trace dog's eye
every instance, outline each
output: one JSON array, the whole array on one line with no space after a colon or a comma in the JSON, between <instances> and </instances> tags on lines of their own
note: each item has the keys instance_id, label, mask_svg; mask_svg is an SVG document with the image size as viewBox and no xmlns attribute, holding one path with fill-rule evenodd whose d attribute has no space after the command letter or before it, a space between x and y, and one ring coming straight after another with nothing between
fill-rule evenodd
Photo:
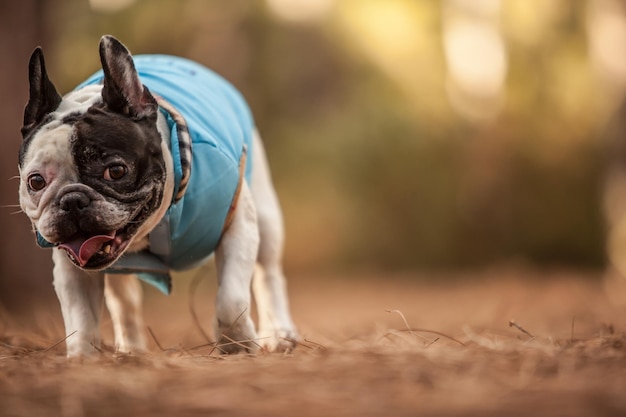
<instances>
[{"instance_id":1,"label":"dog's eye","mask_svg":"<svg viewBox=\"0 0 626 417\"><path fill-rule=\"evenodd\" d=\"M126 175L127 171L127 167L123 165L113 165L111 166L106 168L104 172L104 179L108 181L113 181L118 180L122 178Z\"/></svg>"},{"instance_id":2,"label":"dog's eye","mask_svg":"<svg viewBox=\"0 0 626 417\"><path fill-rule=\"evenodd\" d=\"M27 183L30 190L35 191L40 191L45 188L47 184L44 178L39 174L32 174L32 175L28 177L28 179Z\"/></svg>"}]
</instances>

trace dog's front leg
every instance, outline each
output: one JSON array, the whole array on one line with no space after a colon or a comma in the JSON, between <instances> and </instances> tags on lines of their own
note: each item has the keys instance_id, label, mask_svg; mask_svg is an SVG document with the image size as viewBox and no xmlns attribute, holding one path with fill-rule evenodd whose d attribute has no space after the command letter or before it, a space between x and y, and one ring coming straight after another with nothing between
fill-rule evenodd
<instances>
[{"instance_id":1,"label":"dog's front leg","mask_svg":"<svg viewBox=\"0 0 626 417\"><path fill-rule=\"evenodd\" d=\"M251 290L251 282L254 271L259 242L259 236L256 212L248 186L243 182L232 222L222 237L215 253L218 279L218 287L216 303L216 320L215 327L217 344L220 351L227 353L234 353L240 351L255 352L258 348L255 329L250 316Z\"/></svg>"},{"instance_id":2,"label":"dog's front leg","mask_svg":"<svg viewBox=\"0 0 626 417\"><path fill-rule=\"evenodd\" d=\"M105 277L105 301L112 320L115 338L116 348L119 352L130 353L138 353L146 351L146 342L144 332L144 324L142 310L142 305L143 291L140 283L135 275L129 274L107 274Z\"/></svg>"},{"instance_id":3,"label":"dog's front leg","mask_svg":"<svg viewBox=\"0 0 626 417\"><path fill-rule=\"evenodd\" d=\"M54 267L53 271L54 279L54 287L60 303L67 337L66 341L67 357L88 356L95 354L100 343L99 325L102 308L104 285L104 273L100 272L88 273L79 269L71 263L64 252L59 249L53 249L53 256Z\"/></svg>"}]
</instances>

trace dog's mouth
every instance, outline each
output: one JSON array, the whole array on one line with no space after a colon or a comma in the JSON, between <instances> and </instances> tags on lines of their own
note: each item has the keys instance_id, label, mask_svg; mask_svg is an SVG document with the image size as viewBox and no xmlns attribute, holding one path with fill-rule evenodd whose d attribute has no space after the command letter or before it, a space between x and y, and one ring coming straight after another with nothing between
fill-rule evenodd
<instances>
[{"instance_id":1,"label":"dog's mouth","mask_svg":"<svg viewBox=\"0 0 626 417\"><path fill-rule=\"evenodd\" d=\"M112 231L105 234L92 235L80 234L76 235L66 242L59 244L59 248L65 250L70 260L78 266L84 269L101 269L113 263L124 251L130 242L122 231Z\"/></svg>"}]
</instances>

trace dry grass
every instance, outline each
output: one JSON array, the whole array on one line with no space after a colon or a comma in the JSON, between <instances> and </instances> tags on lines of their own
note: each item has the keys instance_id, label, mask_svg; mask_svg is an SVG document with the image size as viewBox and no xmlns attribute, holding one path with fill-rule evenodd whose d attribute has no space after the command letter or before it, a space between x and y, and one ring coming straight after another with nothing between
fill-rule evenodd
<instances>
[{"instance_id":1,"label":"dry grass","mask_svg":"<svg viewBox=\"0 0 626 417\"><path fill-rule=\"evenodd\" d=\"M268 416L272 415L291 416L400 416L407 415L454 416L598 416L626 416L626 308L607 299L601 286L564 273L539 282L535 273L526 281L509 272L439 284L417 284L409 279L296 280L291 286L294 315L306 340L292 353L224 356L208 341L208 327L193 318L211 315L210 303L198 303L214 291L209 285L200 286L191 312L188 288L194 282L183 281L174 296L168 299L149 292L145 314L153 333L151 353L140 357L116 354L108 347L95 360L67 361L63 356L63 337L57 310L34 312L34 324L25 328L4 312L0 321L0 416ZM103 324L105 342L111 343L109 323Z\"/></svg>"}]
</instances>

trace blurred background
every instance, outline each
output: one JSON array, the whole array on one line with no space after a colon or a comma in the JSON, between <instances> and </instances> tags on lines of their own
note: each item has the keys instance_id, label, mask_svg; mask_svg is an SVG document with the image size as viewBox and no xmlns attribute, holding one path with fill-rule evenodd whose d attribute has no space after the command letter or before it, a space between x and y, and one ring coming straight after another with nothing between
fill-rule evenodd
<instances>
[{"instance_id":1,"label":"blurred background","mask_svg":"<svg viewBox=\"0 0 626 417\"><path fill-rule=\"evenodd\" d=\"M17 212L17 158L23 109L28 97L27 63L34 46L44 46L49 74L60 92L66 93L99 67L97 44L102 34L114 34L135 53L169 53L197 60L225 76L246 95L264 139L285 215L287 231L285 262L288 276L367 271L457 270L512 263L545 267L567 267L599 270L607 265L605 247L617 248L626 238L607 232L604 213L612 225L621 225L626 196L621 169L626 166L626 2L617 0L541 0L455 0L439 1L393 0L0 0L0 130L3 141L0 172L0 303L12 310L28 309L21 295L48 297L52 294L50 253L37 248L26 216Z\"/></svg>"}]
</instances>

